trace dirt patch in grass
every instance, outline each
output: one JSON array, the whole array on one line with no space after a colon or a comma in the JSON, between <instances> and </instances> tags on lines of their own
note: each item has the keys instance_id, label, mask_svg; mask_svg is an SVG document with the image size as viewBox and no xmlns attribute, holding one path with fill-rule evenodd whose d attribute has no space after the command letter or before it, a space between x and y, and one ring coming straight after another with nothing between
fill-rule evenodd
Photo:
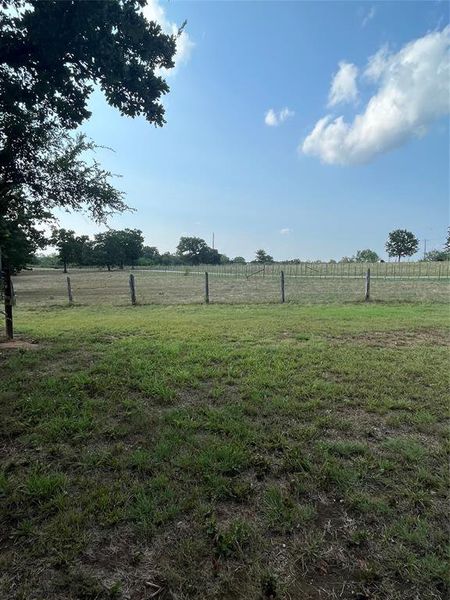
<instances>
[{"instance_id":1,"label":"dirt patch in grass","mask_svg":"<svg viewBox=\"0 0 450 600\"><path fill-rule=\"evenodd\" d=\"M32 342L20 339L14 339L12 340L0 340L0 352L8 350L35 350L39 349L39 344Z\"/></svg>"},{"instance_id":2,"label":"dirt patch in grass","mask_svg":"<svg viewBox=\"0 0 450 600\"><path fill-rule=\"evenodd\" d=\"M351 343L351 344L364 346L385 348L406 347L412 347L420 345L433 345L450 347L450 333L439 329L426 329L428 330L404 331L406 330L390 331L369 331L362 333L353 333L334 335L330 335L326 339L332 343L341 344Z\"/></svg>"}]
</instances>

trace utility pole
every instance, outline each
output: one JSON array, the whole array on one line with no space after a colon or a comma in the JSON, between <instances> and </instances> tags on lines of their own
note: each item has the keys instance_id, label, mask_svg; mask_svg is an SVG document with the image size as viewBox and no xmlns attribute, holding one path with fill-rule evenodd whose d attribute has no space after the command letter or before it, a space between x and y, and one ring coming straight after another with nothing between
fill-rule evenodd
<instances>
[{"instance_id":1,"label":"utility pole","mask_svg":"<svg viewBox=\"0 0 450 600\"><path fill-rule=\"evenodd\" d=\"M212 236L212 249L215 249L215 235L213 231Z\"/></svg>"},{"instance_id":2,"label":"utility pole","mask_svg":"<svg viewBox=\"0 0 450 600\"><path fill-rule=\"evenodd\" d=\"M424 241L424 253L423 258L425 259L426 254L427 242L428 241L430 241L426 239L422 240Z\"/></svg>"}]
</instances>

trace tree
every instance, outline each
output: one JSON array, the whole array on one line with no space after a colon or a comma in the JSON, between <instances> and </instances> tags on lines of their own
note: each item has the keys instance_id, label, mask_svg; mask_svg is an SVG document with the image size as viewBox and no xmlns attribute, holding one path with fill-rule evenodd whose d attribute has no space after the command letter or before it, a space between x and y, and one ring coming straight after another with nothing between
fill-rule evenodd
<instances>
[{"instance_id":1,"label":"tree","mask_svg":"<svg viewBox=\"0 0 450 600\"><path fill-rule=\"evenodd\" d=\"M38 226L52 219L51 209L59 205L74 210L82 210L86 202L93 217L103 221L109 213L125 208L122 195L108 184L109 173L102 171L95 161L89 166L84 159L83 146L93 148L83 137L69 138L67 131L77 127L91 115L86 106L94 85L101 87L109 104L131 117L142 115L151 123L161 127L164 123L164 109L159 99L170 90L159 70L172 68L177 36L164 34L158 24L146 21L142 13L143 0L107 0L60 2L56 0L17 0L10 2L0 0L0 168L0 252L3 256L4 278L8 282L12 270L21 268L32 250L44 246L45 240ZM58 186L61 177L66 185L60 193ZM7 335L13 336L11 326Z\"/></svg>"},{"instance_id":2,"label":"tree","mask_svg":"<svg viewBox=\"0 0 450 600\"><path fill-rule=\"evenodd\" d=\"M110 230L95 235L93 245L90 252L90 261L98 266L106 266L108 270L115 266L123 269L126 264L133 266L142 255L143 249L143 238L141 230L129 229L123 230Z\"/></svg>"},{"instance_id":3,"label":"tree","mask_svg":"<svg viewBox=\"0 0 450 600\"><path fill-rule=\"evenodd\" d=\"M435 249L430 251L425 254L424 259L426 261L430 261L441 262L450 260L450 251L448 251Z\"/></svg>"},{"instance_id":4,"label":"tree","mask_svg":"<svg viewBox=\"0 0 450 600\"><path fill-rule=\"evenodd\" d=\"M120 241L123 248L124 263L130 265L133 269L138 259L143 255L143 247L144 239L141 230L128 228L124 230L117 232L120 237ZM121 266L123 269L123 264Z\"/></svg>"},{"instance_id":5,"label":"tree","mask_svg":"<svg viewBox=\"0 0 450 600\"><path fill-rule=\"evenodd\" d=\"M375 251L368 249L364 249L366 250L358 250L355 257L354 258L356 262L360 262L375 263L379 261L379 257L377 253Z\"/></svg>"},{"instance_id":6,"label":"tree","mask_svg":"<svg viewBox=\"0 0 450 600\"><path fill-rule=\"evenodd\" d=\"M70 263L81 265L83 261L84 248L89 239L88 236L76 236L74 230L58 229L54 228L49 243L57 248L59 261L63 263L63 272L67 274L67 265Z\"/></svg>"},{"instance_id":7,"label":"tree","mask_svg":"<svg viewBox=\"0 0 450 600\"><path fill-rule=\"evenodd\" d=\"M151 263L149 264L157 264L160 262L161 258L160 254L158 250L155 246L144 246L142 252L142 258L146 261Z\"/></svg>"},{"instance_id":8,"label":"tree","mask_svg":"<svg viewBox=\"0 0 450 600\"><path fill-rule=\"evenodd\" d=\"M217 250L206 246L201 252L199 257L200 261L200 264L221 264L221 256Z\"/></svg>"},{"instance_id":9,"label":"tree","mask_svg":"<svg viewBox=\"0 0 450 600\"><path fill-rule=\"evenodd\" d=\"M447 230L447 234L446 241L444 245L444 251L448 253L450 253L450 226Z\"/></svg>"},{"instance_id":10,"label":"tree","mask_svg":"<svg viewBox=\"0 0 450 600\"><path fill-rule=\"evenodd\" d=\"M403 256L411 256L417 252L418 248L419 242L413 233L404 229L398 229L389 233L388 239L385 246L387 252L390 257L397 257L399 263Z\"/></svg>"},{"instance_id":11,"label":"tree","mask_svg":"<svg viewBox=\"0 0 450 600\"><path fill-rule=\"evenodd\" d=\"M233 258L231 262L235 264L246 264L246 261L244 257L238 256L234 258Z\"/></svg>"},{"instance_id":12,"label":"tree","mask_svg":"<svg viewBox=\"0 0 450 600\"><path fill-rule=\"evenodd\" d=\"M260 249L256 251L255 256L255 262L260 263L266 264L267 263L273 263L274 261L273 257L266 253L264 249Z\"/></svg>"},{"instance_id":13,"label":"tree","mask_svg":"<svg viewBox=\"0 0 450 600\"><path fill-rule=\"evenodd\" d=\"M178 244L177 249L177 255L184 259L187 262L193 264L200 264L201 260L202 254L207 247L205 240L195 237L182 236Z\"/></svg>"}]
</instances>

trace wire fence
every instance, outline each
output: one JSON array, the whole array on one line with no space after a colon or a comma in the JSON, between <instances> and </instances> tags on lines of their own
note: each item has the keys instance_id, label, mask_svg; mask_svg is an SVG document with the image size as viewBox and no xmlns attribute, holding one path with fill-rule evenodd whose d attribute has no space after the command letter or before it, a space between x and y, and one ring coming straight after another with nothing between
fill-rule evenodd
<instances>
[{"instance_id":1,"label":"wire fence","mask_svg":"<svg viewBox=\"0 0 450 600\"><path fill-rule=\"evenodd\" d=\"M355 262L341 263L286 263L260 264L254 263L238 264L186 266L175 265L169 266L157 265L145 268L147 270L176 273L202 274L206 271L211 274L226 276L279 276L282 270L286 277L317 277L326 278L331 277L340 278L359 277L363 276L369 267L373 278L436 278L450 278L450 261L438 262L417 262L359 263Z\"/></svg>"},{"instance_id":2,"label":"wire fence","mask_svg":"<svg viewBox=\"0 0 450 600\"><path fill-rule=\"evenodd\" d=\"M370 266L350 263L350 265L249 265L183 267L107 271L99 270L73 269L66 276L61 270L43 269L22 272L13 279L17 306L46 306L70 304L83 305L165 304L234 303L248 304L285 302L298 303L334 303L357 302L369 299L373 301L450 302L450 279L449 264L440 263L397 265L391 263ZM367 272L370 268L369 291L367 287Z\"/></svg>"}]
</instances>

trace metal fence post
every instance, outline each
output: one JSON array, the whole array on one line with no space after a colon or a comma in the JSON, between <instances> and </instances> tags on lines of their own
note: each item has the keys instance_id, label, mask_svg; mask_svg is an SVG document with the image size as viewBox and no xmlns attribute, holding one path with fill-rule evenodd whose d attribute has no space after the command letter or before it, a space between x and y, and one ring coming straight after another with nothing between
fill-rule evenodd
<instances>
[{"instance_id":1,"label":"metal fence post","mask_svg":"<svg viewBox=\"0 0 450 600\"><path fill-rule=\"evenodd\" d=\"M73 298L71 285L71 281L69 276L67 276L67 287L68 295L69 305L72 305L73 303Z\"/></svg>"},{"instance_id":2,"label":"metal fence post","mask_svg":"<svg viewBox=\"0 0 450 600\"><path fill-rule=\"evenodd\" d=\"M281 303L284 303L285 301L285 280L284 271L282 270L280 274L281 276L280 280L281 286Z\"/></svg>"},{"instance_id":3,"label":"metal fence post","mask_svg":"<svg viewBox=\"0 0 450 600\"><path fill-rule=\"evenodd\" d=\"M135 283L135 279L133 274L130 274L129 279L129 283L131 298L131 302L133 306L136 305L136 300Z\"/></svg>"},{"instance_id":4,"label":"metal fence post","mask_svg":"<svg viewBox=\"0 0 450 600\"><path fill-rule=\"evenodd\" d=\"M208 304L209 304L209 279L208 272L205 272L205 303Z\"/></svg>"},{"instance_id":5,"label":"metal fence post","mask_svg":"<svg viewBox=\"0 0 450 600\"><path fill-rule=\"evenodd\" d=\"M366 302L370 301L370 268L367 269L367 270L365 282L365 300Z\"/></svg>"}]
</instances>

